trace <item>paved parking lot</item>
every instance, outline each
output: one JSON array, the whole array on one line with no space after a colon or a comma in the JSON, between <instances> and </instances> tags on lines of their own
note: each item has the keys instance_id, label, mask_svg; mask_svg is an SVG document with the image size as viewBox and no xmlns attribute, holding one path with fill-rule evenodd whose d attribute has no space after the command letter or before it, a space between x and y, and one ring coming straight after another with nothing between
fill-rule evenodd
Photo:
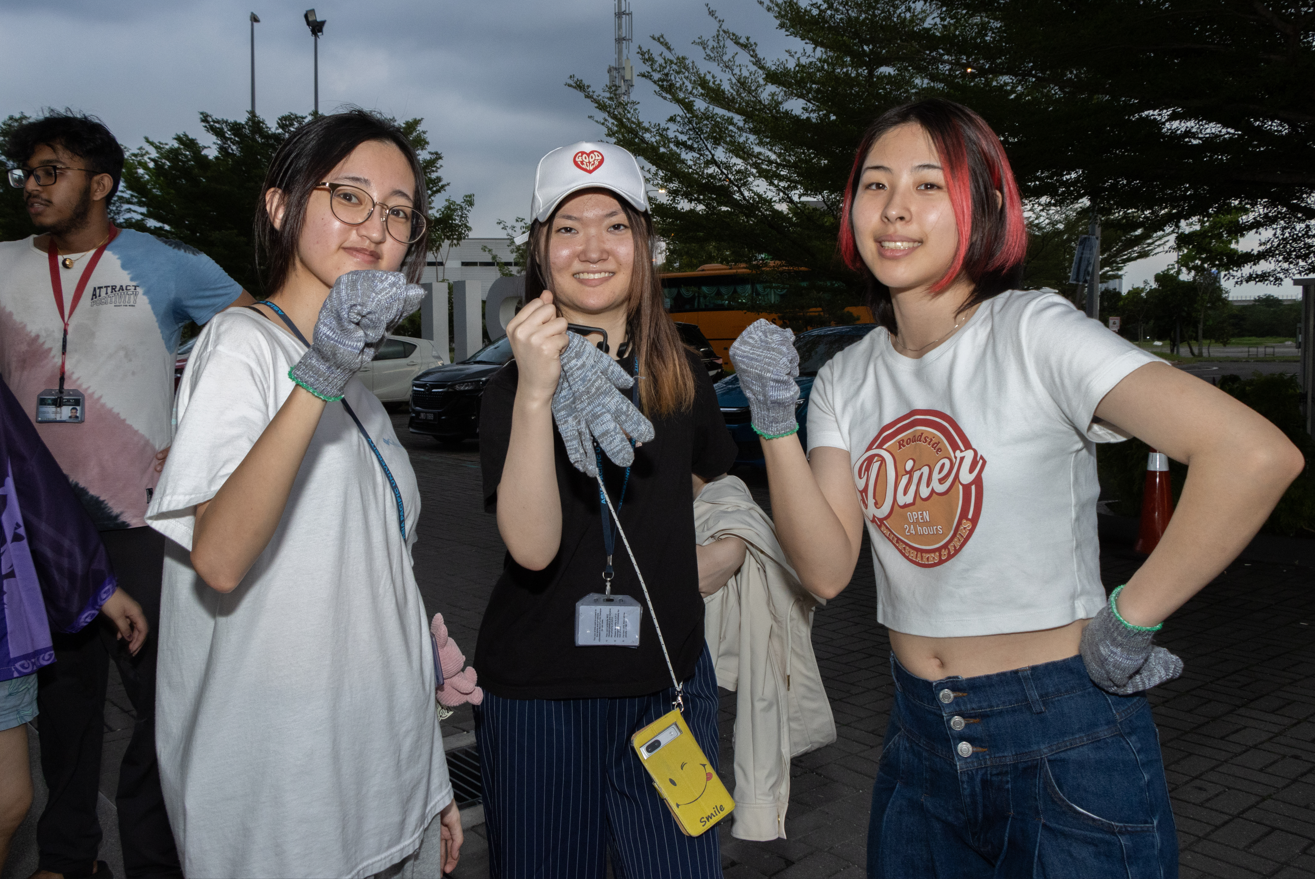
<instances>
[{"instance_id":1,"label":"paved parking lot","mask_svg":"<svg viewBox=\"0 0 1315 879\"><path fill-rule=\"evenodd\" d=\"M1152 693L1179 830L1184 877L1315 876L1315 592L1315 541L1270 539L1261 541L1172 620L1160 641L1185 659L1186 674ZM814 644L838 725L838 742L794 761L787 840L750 844L730 838L728 821L722 828L723 858L728 878L863 876L868 803L893 690L887 672L888 641L876 623L872 571L865 552L850 588L816 615ZM492 516L483 514L476 444L454 450L406 433L404 414L393 418L422 485L423 508L414 563L428 609L443 612L453 636L470 656L488 594L500 570L504 551ZM121 689L112 687L102 791L112 794L131 716ZM1126 523L1112 523L1102 541L1102 570L1108 586L1124 582L1140 561L1127 547ZM488 873L482 827L470 827L457 877L481 877ZM722 695L721 761L723 779L731 783L734 695ZM3 877L26 877L35 863L29 820ZM473 729L473 715L466 708L446 722L446 735L459 737ZM765 483L759 473L742 474L766 507ZM103 800L103 813L112 821L112 808ZM108 839L103 856L117 854Z\"/></svg>"}]
</instances>

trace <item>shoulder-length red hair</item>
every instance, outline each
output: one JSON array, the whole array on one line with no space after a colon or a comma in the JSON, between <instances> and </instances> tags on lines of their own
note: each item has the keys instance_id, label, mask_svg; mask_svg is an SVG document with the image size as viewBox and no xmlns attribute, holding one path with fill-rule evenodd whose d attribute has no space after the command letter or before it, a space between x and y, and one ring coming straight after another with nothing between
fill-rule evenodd
<instances>
[{"instance_id":1,"label":"shoulder-length red hair","mask_svg":"<svg viewBox=\"0 0 1315 879\"><path fill-rule=\"evenodd\" d=\"M943 168L959 238L954 258L945 274L931 288L932 294L943 291L963 273L974 283L973 293L959 310L967 309L1018 284L1026 255L1027 235L1020 194L1010 165L997 135L979 115L961 104L934 97L888 109L869 126L859 144L844 195L838 248L846 265L864 276L867 302L878 322L894 333L897 328L889 291L860 258L852 222L852 205L858 189L864 161L877 140L892 129L905 124L917 124L930 136Z\"/></svg>"}]
</instances>

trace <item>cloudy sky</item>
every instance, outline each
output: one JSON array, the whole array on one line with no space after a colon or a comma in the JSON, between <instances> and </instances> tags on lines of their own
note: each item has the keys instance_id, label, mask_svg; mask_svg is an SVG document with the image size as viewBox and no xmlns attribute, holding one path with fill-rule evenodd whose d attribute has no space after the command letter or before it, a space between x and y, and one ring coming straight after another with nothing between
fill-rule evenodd
<instances>
[{"instance_id":1,"label":"cloudy sky","mask_svg":"<svg viewBox=\"0 0 1315 879\"><path fill-rule=\"evenodd\" d=\"M585 99L563 85L572 73L603 87L613 55L613 0L481 0L376 0L348 3L327 0L315 10L327 23L319 48L321 111L352 103L403 118L423 116L434 146L445 155L443 173L451 195L475 194L474 236L498 236L497 220L527 215L535 163L550 148L601 135ZM313 41L302 17L308 0L0 0L0 115L69 106L97 114L128 148L185 131L200 136L199 112L240 119L250 105L250 11L255 13L257 111L270 120L288 111L308 112L313 100ZM714 29L702 0L632 0L636 43L645 44L651 34L665 34L678 49L693 51L691 40ZM731 27L756 39L765 55L780 55L790 44L755 0L717 0L715 7ZM667 116L667 108L639 79L635 93L648 117ZM1166 255L1130 267L1128 285L1146 280L1172 258Z\"/></svg>"}]
</instances>

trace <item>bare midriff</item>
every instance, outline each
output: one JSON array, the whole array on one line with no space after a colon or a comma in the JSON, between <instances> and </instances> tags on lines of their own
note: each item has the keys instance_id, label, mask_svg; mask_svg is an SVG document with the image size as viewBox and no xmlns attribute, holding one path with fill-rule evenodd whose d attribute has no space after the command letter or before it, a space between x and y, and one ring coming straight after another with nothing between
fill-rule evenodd
<instances>
[{"instance_id":1,"label":"bare midriff","mask_svg":"<svg viewBox=\"0 0 1315 879\"><path fill-rule=\"evenodd\" d=\"M982 636L941 638L911 635L891 630L889 634L893 651L903 667L913 674L928 681L957 676L966 678L992 674L1070 658L1078 654L1081 637L1088 620L1079 620L1065 626L1042 630Z\"/></svg>"}]
</instances>

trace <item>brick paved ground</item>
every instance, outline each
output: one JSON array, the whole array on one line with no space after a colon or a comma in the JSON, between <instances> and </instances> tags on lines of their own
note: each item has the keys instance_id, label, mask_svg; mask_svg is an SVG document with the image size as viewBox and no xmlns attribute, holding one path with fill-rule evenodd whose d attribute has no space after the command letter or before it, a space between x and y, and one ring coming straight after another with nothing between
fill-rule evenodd
<instances>
[{"instance_id":1,"label":"brick paved ground","mask_svg":"<svg viewBox=\"0 0 1315 879\"><path fill-rule=\"evenodd\" d=\"M1180 835L1183 877L1315 876L1315 653L1311 630L1315 623L1315 542L1270 541L1260 543L1176 616L1160 641L1186 660L1185 676L1152 692ZM838 726L838 742L794 761L787 840L753 844L731 838L727 821L720 830L724 865L730 879L863 876L869 798L892 694L887 665L888 641L876 621L871 567L865 552L850 588L816 615L814 644ZM422 484L424 504L415 559L417 576L429 609L443 612L453 636L470 656L490 588L502 566L503 548L492 516L483 514L476 445L451 450L405 432L405 417L393 417ZM112 687L102 791L112 792L131 714L120 687ZM1140 562L1115 528L1102 542L1102 569L1106 584L1122 583ZM470 827L457 878L488 875L482 824ZM734 695L722 694L721 774L730 787ZM26 876L35 862L29 820L2 879ZM447 736L461 736L474 728L468 708L445 722ZM762 478L745 472L760 501L767 506Z\"/></svg>"}]
</instances>

